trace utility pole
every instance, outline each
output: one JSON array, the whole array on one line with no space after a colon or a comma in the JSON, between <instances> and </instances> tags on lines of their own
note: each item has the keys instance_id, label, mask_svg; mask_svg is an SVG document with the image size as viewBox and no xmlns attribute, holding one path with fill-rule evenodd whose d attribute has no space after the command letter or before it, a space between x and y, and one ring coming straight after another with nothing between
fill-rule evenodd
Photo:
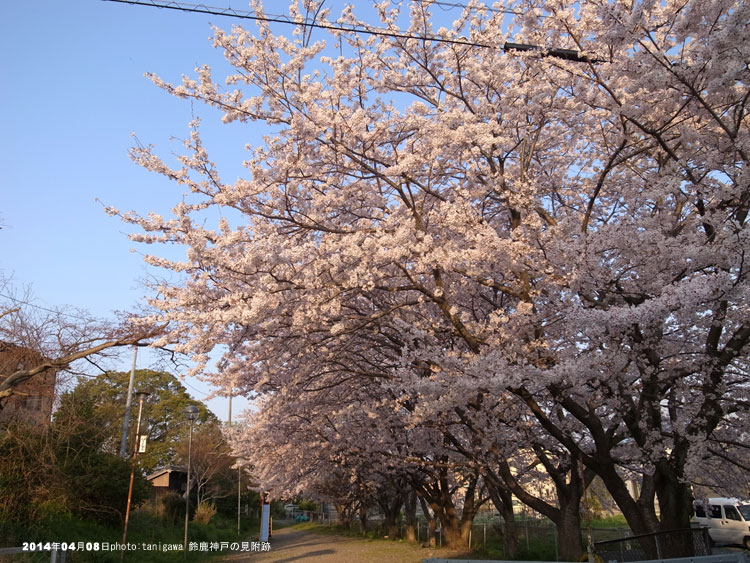
<instances>
[{"instance_id":1,"label":"utility pole","mask_svg":"<svg viewBox=\"0 0 750 563\"><path fill-rule=\"evenodd\" d=\"M185 561L187 557L188 541L188 529L190 504L191 474L192 440L193 423L198 418L200 413L199 408L194 405L191 405L185 408L185 417L190 421L189 434L188 465L187 470L186 501L185 511L186 510L184 530L184 535L183 552Z\"/></svg>"},{"instance_id":2,"label":"utility pole","mask_svg":"<svg viewBox=\"0 0 750 563\"><path fill-rule=\"evenodd\" d=\"M129 429L130 414L136 366L137 354L137 346L133 346L133 359L129 382L126 401L125 412L120 448L120 457L127 458L127 441Z\"/></svg>"},{"instance_id":3,"label":"utility pole","mask_svg":"<svg viewBox=\"0 0 750 563\"><path fill-rule=\"evenodd\" d=\"M151 393L140 391L137 394L139 398L139 407L136 434L134 442L134 446L132 458L131 472L130 476L127 503L122 541L121 555L120 560L122 561L124 557L128 526L131 504L133 486L137 455L139 448L139 438L142 412L144 399Z\"/></svg>"},{"instance_id":4,"label":"utility pole","mask_svg":"<svg viewBox=\"0 0 750 563\"><path fill-rule=\"evenodd\" d=\"M242 468L238 465L238 485L237 508L237 534L240 535L241 533L241 474Z\"/></svg>"},{"instance_id":5,"label":"utility pole","mask_svg":"<svg viewBox=\"0 0 750 563\"><path fill-rule=\"evenodd\" d=\"M238 466L238 482L237 505L237 534L240 535L241 533L241 472L242 470L240 466ZM229 397L228 420L228 426L231 426L232 422L232 404L233 390L230 390Z\"/></svg>"}]
</instances>

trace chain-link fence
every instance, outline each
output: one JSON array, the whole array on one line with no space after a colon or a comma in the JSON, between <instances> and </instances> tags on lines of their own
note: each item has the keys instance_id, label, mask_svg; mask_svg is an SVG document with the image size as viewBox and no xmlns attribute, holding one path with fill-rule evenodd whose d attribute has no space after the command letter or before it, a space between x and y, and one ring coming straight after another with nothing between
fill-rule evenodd
<instances>
[{"instance_id":1,"label":"chain-link fence","mask_svg":"<svg viewBox=\"0 0 750 563\"><path fill-rule=\"evenodd\" d=\"M531 558L536 560L555 561L560 560L560 548L558 540L557 529L551 521L544 519L517 519L515 523L518 545L518 550L514 557ZM473 524L467 542L472 549L478 551L491 551L503 558L511 555L506 553L505 541L506 529L505 524L500 518L484 521L478 521ZM630 534L629 528L605 528L595 527L590 529L585 528L581 530L581 545L586 546L589 531L594 542L623 538Z\"/></svg>"},{"instance_id":2,"label":"chain-link fence","mask_svg":"<svg viewBox=\"0 0 750 563\"><path fill-rule=\"evenodd\" d=\"M628 562L667 558L711 555L710 539L706 528L693 528L633 536L619 540L601 541L595 543L595 552L605 561L611 561Z\"/></svg>"},{"instance_id":3,"label":"chain-link fence","mask_svg":"<svg viewBox=\"0 0 750 563\"><path fill-rule=\"evenodd\" d=\"M515 524L518 542L518 551L514 556L528 559L555 561L560 559L560 551L556 527L551 521L541 518L516 519ZM504 540L506 532L504 521L499 518L476 519L470 530L466 545L475 551L495 554L501 559L510 556L506 552ZM596 528L591 528L592 542L602 542L630 537L630 529L625 527L613 528ZM386 533L382 517L372 516L366 522L366 529L362 531L361 522L356 519L352 522L352 529L357 530L364 535L383 537ZM420 515L414 529L418 543L429 543L431 539L427 521ZM336 526L336 520L328 518L322 514L309 515L310 520ZM444 537L438 523L432 537L434 544L439 547L444 544ZM587 544L588 528L583 528L581 537L582 555ZM402 519L398 524L400 538L406 537L406 524Z\"/></svg>"}]
</instances>

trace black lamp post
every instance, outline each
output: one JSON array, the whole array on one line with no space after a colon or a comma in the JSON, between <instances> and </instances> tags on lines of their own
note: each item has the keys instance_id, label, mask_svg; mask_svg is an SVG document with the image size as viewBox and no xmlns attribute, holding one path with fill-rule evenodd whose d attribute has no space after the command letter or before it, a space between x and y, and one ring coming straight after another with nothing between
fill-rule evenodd
<instances>
[{"instance_id":1,"label":"black lamp post","mask_svg":"<svg viewBox=\"0 0 750 563\"><path fill-rule=\"evenodd\" d=\"M188 532L189 510L190 480L191 482L191 464L192 434L193 424L199 415L199 411L198 407L194 405L190 405L185 410L185 416L190 421L189 438L188 463L186 494L186 509L185 522L184 539L183 552L186 558L187 550Z\"/></svg>"}]
</instances>

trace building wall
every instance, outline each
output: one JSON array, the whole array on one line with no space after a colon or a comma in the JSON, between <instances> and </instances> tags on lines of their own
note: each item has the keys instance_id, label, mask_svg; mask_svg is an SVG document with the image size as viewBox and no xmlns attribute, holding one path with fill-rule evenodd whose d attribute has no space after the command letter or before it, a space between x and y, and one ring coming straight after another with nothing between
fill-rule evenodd
<instances>
[{"instance_id":1,"label":"building wall","mask_svg":"<svg viewBox=\"0 0 750 563\"><path fill-rule=\"evenodd\" d=\"M154 487L169 487L170 476L169 473L165 473L151 480Z\"/></svg>"},{"instance_id":2,"label":"building wall","mask_svg":"<svg viewBox=\"0 0 750 563\"><path fill-rule=\"evenodd\" d=\"M14 388L14 395L4 400L3 407L0 411L0 423L12 421L21 421L36 424L48 424L50 420L55 397L56 371L50 370L36 375ZM35 366L44 361L44 357L36 351L0 341L0 376L7 376L17 371Z\"/></svg>"}]
</instances>

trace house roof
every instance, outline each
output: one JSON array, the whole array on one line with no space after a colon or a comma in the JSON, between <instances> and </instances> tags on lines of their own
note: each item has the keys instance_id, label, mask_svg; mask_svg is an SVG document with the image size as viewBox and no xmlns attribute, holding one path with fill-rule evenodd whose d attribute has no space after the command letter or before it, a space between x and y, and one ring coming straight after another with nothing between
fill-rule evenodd
<instances>
[{"instance_id":1,"label":"house roof","mask_svg":"<svg viewBox=\"0 0 750 563\"><path fill-rule=\"evenodd\" d=\"M185 467L181 466L169 466L164 468L158 469L151 474L146 477L147 480L152 480L157 478L165 474L176 473L187 473Z\"/></svg>"}]
</instances>

